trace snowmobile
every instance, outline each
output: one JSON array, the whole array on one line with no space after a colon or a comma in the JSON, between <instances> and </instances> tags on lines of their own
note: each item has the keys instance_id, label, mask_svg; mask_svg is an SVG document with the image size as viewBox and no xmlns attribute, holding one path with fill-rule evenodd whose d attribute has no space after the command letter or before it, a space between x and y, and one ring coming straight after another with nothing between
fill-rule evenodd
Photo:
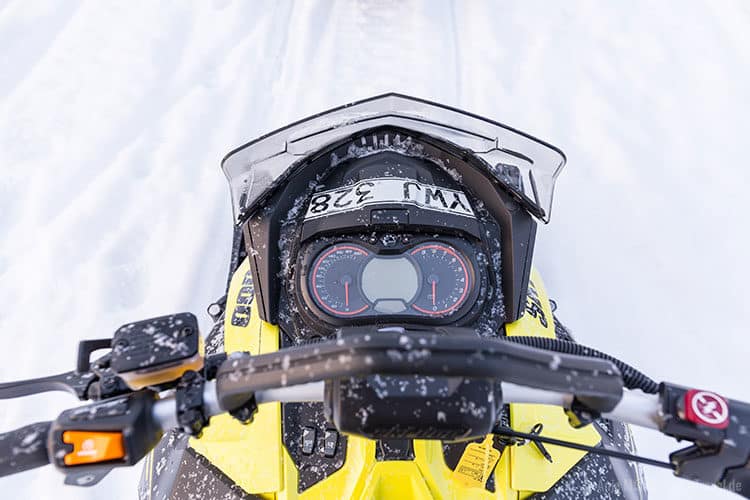
<instances>
[{"instance_id":1,"label":"snowmobile","mask_svg":"<svg viewBox=\"0 0 750 500\"><path fill-rule=\"evenodd\" d=\"M614 357L577 343L555 315L556 306L532 262L537 222L549 222L555 180L567 161L560 149L508 126L446 106L397 94L387 94L339 107L289 125L231 151L221 163L231 188L235 228L226 294L207 308L214 324L204 341L194 314L180 313L122 325L111 338L81 341L75 370L44 378L0 384L0 398L8 399L60 389L92 403L63 412L55 421L35 423L0 436L0 476L51 464L64 473L66 485L93 486L114 468L145 462L137 494L143 499L484 498L488 499L647 498L640 463L671 469L677 477L714 484L750 499L750 405L707 391L656 381ZM692 444L662 461L637 455L628 425L644 426Z\"/></svg>"}]
</instances>

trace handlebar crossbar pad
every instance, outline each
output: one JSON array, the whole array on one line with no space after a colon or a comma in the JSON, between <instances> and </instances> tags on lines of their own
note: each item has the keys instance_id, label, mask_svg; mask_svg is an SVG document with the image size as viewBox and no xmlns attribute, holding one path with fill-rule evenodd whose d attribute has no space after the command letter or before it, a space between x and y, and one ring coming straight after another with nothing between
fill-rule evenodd
<instances>
[{"instance_id":1,"label":"handlebar crossbar pad","mask_svg":"<svg viewBox=\"0 0 750 500\"><path fill-rule=\"evenodd\" d=\"M437 328L427 331L409 331L399 328L378 329L374 326L342 328L337 339L286 348L276 352L254 356L237 353L231 355L220 368L217 375L217 393L222 409L229 411L240 407L248 401L256 391L347 377L361 377L374 374L395 375L448 376L499 380L551 391L574 394L592 409L603 412L612 410L622 398L623 384L619 370L609 361L587 357L561 354L505 341L501 338L482 338L469 328Z\"/></svg>"}]
</instances>

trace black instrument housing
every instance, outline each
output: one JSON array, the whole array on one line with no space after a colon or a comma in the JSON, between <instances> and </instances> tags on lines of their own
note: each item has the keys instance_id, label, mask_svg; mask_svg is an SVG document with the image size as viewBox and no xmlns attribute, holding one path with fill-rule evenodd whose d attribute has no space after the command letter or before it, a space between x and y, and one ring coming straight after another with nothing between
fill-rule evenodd
<instances>
[{"instance_id":1,"label":"black instrument housing","mask_svg":"<svg viewBox=\"0 0 750 500\"><path fill-rule=\"evenodd\" d=\"M258 205L258 209L242 221L242 236L252 270L258 309L261 320L280 325L289 312L281 300L289 277L287 267L303 241L320 233L321 228L301 229L297 219L304 208L305 199L299 196L331 172L331 156L346 157L348 146L355 141L365 144L384 134L400 134L404 137L410 137L422 146L425 155L447 165L461 179L460 186L467 194L483 201L483 208L495 227L490 227L484 222L477 223L466 217L448 216L437 222L433 218L431 223L415 211L414 219L410 213L409 221L419 224L426 232L445 231L461 231L466 234L479 235L485 244L497 245L498 271L502 273L502 279L497 282L502 310L496 312L493 328L498 329L501 324L514 321L522 316L525 304L536 232L536 222L507 189L485 172L490 167L472 154L438 138L391 126L366 130L301 160L292 174ZM369 212L365 219L359 218L356 227L336 224L332 226L338 233L370 231L392 232L395 225L375 219Z\"/></svg>"}]
</instances>

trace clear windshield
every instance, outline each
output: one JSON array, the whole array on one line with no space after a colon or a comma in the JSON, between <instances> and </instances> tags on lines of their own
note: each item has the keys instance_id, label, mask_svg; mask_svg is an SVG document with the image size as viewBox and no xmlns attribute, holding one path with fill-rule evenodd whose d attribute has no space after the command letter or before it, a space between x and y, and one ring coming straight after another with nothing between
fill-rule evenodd
<instances>
[{"instance_id":1,"label":"clear windshield","mask_svg":"<svg viewBox=\"0 0 750 500\"><path fill-rule=\"evenodd\" d=\"M239 221L244 213L251 211L259 200L285 178L300 159L355 134L359 131L389 125L428 135L453 144L462 149L471 151L486 164L487 171L517 196L533 214L545 222L549 221L555 181L565 163L565 156L560 150L531 136L496 122L446 106L398 94L386 94L339 107L302 120L253 141L229 153L222 162L222 167L230 183L235 220Z\"/></svg>"}]
</instances>

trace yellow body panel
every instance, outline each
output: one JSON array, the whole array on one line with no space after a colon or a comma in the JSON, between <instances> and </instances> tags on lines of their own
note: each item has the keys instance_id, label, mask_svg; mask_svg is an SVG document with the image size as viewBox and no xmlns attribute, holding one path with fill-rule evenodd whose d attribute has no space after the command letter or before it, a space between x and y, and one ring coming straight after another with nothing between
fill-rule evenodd
<instances>
[{"instance_id":1,"label":"yellow body panel","mask_svg":"<svg viewBox=\"0 0 750 500\"><path fill-rule=\"evenodd\" d=\"M200 439L191 439L191 446L206 457L247 492L281 500L401 498L422 499L520 499L533 492L546 491L583 457L585 453L553 446L547 447L555 460L550 465L533 446L507 447L494 470L495 493L480 487L470 487L455 479L451 470L445 463L441 441L416 440L413 444L414 461L375 461L375 442L358 436L348 436L345 466L298 495L297 488L297 470L282 441L282 418L280 404L262 404L252 423L243 426L226 415L215 417ZM247 321L236 321L245 312L249 266L247 259L235 273L230 286L225 324L225 351L271 352L279 348L279 327L261 321L254 307ZM591 427L578 430L571 428L561 408L538 405L511 405L511 426L526 433L537 421L544 424L543 434L590 445L599 442L599 434ZM507 335L555 336L551 307L539 275L533 270L525 315L515 323L506 325Z\"/></svg>"},{"instance_id":2,"label":"yellow body panel","mask_svg":"<svg viewBox=\"0 0 750 500\"><path fill-rule=\"evenodd\" d=\"M509 483L505 481L497 483L497 491L493 493L480 488L469 488L453 479L451 469L444 463L442 444L438 441L415 440L413 445L415 457L413 461L401 461L379 462L375 461L375 441L350 435L347 447L346 466L300 494L298 498L306 500L338 498L365 499L407 498L420 500L473 498L480 499L517 499L516 493L509 490L501 491L501 486ZM498 465L496 479L503 476L503 471L507 470L507 466ZM503 465L503 457L499 463Z\"/></svg>"},{"instance_id":3,"label":"yellow body panel","mask_svg":"<svg viewBox=\"0 0 750 500\"><path fill-rule=\"evenodd\" d=\"M200 439L190 439L190 446L203 455L249 493L273 493L284 489L284 477L283 470L285 454L281 433L281 406L278 402L260 405L251 425L243 425L227 414L213 417ZM247 351L256 354L276 351L279 347L279 332L278 327L262 321L254 308L246 326L231 323L235 312L231 309L241 303L237 298L248 293L242 288L250 272L249 261L245 260L236 272L230 285L226 318L224 343L226 352Z\"/></svg>"},{"instance_id":4,"label":"yellow body panel","mask_svg":"<svg viewBox=\"0 0 750 500\"><path fill-rule=\"evenodd\" d=\"M510 479L512 488L517 491L528 492L546 491L554 485L562 475L575 465L587 452L550 445L545 445L555 462L549 463L534 446L510 447L510 453L512 465ZM578 429L571 427L564 412L560 407L544 405L512 404L510 408L510 417L512 428L522 432L529 432L536 423L542 422L544 426L542 435L592 446L598 444L601 438L598 432L591 426ZM511 336L531 336L555 338L553 312L540 275L536 269L532 269L529 285L526 314L516 322L506 325L506 335Z\"/></svg>"}]
</instances>

